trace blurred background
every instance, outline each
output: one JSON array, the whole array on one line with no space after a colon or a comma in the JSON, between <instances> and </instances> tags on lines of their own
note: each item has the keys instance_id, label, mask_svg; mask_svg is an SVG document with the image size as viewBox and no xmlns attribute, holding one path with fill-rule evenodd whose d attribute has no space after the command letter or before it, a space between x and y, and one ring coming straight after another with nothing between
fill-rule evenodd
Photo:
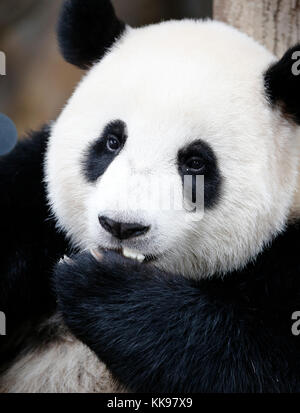
<instances>
[{"instance_id":1,"label":"blurred background","mask_svg":"<svg viewBox=\"0 0 300 413\"><path fill-rule=\"evenodd\" d=\"M0 0L0 50L6 54L6 76L0 76L0 111L12 119L16 126L20 137L27 131L38 128L45 123L56 118L82 75L81 71L64 62L59 53L56 41L55 31L57 16L63 0ZM173 18L179 19L185 17L200 18L212 16L212 0L113 0L118 15L125 21L133 26L139 26Z\"/></svg>"}]
</instances>

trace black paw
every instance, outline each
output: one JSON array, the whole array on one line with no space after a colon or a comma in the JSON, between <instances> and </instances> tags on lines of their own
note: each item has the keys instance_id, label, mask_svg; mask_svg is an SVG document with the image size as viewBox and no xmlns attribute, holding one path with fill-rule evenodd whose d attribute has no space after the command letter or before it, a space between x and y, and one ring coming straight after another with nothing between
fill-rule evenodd
<instances>
[{"instance_id":1,"label":"black paw","mask_svg":"<svg viewBox=\"0 0 300 413\"><path fill-rule=\"evenodd\" d=\"M59 309L67 326L74 335L93 350L100 360L106 364L114 376L129 389L133 391L161 390L168 391L179 388L178 381L187 364L194 357L185 357L182 352L187 348L196 348L203 335L201 328L202 322L194 324L200 309L203 313L203 304L188 280L182 277L168 276L150 265L127 259L114 252L106 251L102 252L83 253L64 260L57 265L54 278L54 283ZM182 364L177 362L182 359Z\"/></svg>"},{"instance_id":2,"label":"black paw","mask_svg":"<svg viewBox=\"0 0 300 413\"><path fill-rule=\"evenodd\" d=\"M101 251L93 250L93 251L77 254L70 257L66 257L60 261L55 270L54 279L54 286L59 298L64 296L66 290L80 295L80 292L85 293L90 289L94 291L101 287L102 294L106 288L107 289L119 286L125 282L130 282L134 276L139 278L142 273L144 273L142 266L139 262L123 257L117 252L105 250Z\"/></svg>"},{"instance_id":3,"label":"black paw","mask_svg":"<svg viewBox=\"0 0 300 413\"><path fill-rule=\"evenodd\" d=\"M155 277L154 270L150 265L142 264L137 261L125 258L116 252L110 251L93 251L78 254L61 260L54 272L53 282L58 304L58 308L65 318L67 324L72 322L75 318L80 319L85 319L87 312L90 317L95 313L95 309L100 313L105 314L113 306L116 313L124 311L128 302L135 296L135 291L142 291L146 279L152 279Z\"/></svg>"},{"instance_id":4,"label":"black paw","mask_svg":"<svg viewBox=\"0 0 300 413\"><path fill-rule=\"evenodd\" d=\"M114 254L109 253L110 257L108 257L106 253L102 253L97 258L89 252L85 252L68 257L66 257L58 263L55 269L53 279L54 289L56 293L59 306L62 311L67 304L76 303L82 302L94 292L99 289L99 291L104 292L105 285L113 268L121 267L121 263L118 257Z\"/></svg>"},{"instance_id":5,"label":"black paw","mask_svg":"<svg viewBox=\"0 0 300 413\"><path fill-rule=\"evenodd\" d=\"M131 324L150 310L149 305L143 294L143 289L145 285L145 279L153 280L154 275L149 265L125 258L115 252L109 251L94 252L81 253L65 259L60 262L55 269L53 282L59 310L66 324L74 335L95 351L102 360L106 359L107 346L112 349L112 341L124 339L126 331L130 331L127 323ZM154 294L150 293L149 297L150 303Z\"/></svg>"}]
</instances>

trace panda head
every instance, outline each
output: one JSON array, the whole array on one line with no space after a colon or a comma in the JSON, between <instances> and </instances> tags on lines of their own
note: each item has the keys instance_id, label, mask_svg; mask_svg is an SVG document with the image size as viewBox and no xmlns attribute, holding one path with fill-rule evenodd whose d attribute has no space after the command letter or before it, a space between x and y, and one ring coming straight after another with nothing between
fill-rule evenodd
<instances>
[{"instance_id":1,"label":"panda head","mask_svg":"<svg viewBox=\"0 0 300 413\"><path fill-rule=\"evenodd\" d=\"M300 78L292 74L292 48L279 62L265 49L242 33L220 22L183 20L167 22L136 29L127 26L118 20L109 1L67 0L64 5L59 25L59 44L67 61L83 68L90 68L52 128L45 167L49 201L60 228L66 232L76 246L82 249L104 248L118 250L146 259L162 269L189 277L209 276L240 268L257 255L267 243L284 228L294 206L294 197L297 185L300 109L296 101ZM194 219L196 213L186 208L129 208L132 199L148 199L164 176L172 180L172 197L184 197L183 178L185 174L204 177L204 213L200 219Z\"/></svg>"}]
</instances>

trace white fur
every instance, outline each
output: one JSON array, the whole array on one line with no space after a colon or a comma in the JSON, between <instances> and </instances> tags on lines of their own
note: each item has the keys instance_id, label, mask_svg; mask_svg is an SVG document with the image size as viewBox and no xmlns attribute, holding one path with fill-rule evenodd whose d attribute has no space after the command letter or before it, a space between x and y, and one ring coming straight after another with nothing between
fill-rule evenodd
<instances>
[{"instance_id":1,"label":"white fur","mask_svg":"<svg viewBox=\"0 0 300 413\"><path fill-rule=\"evenodd\" d=\"M169 22L138 29L128 28L123 37L112 49L84 78L59 118L53 125L46 166L50 202L60 227L67 231L73 242L82 248L115 247L116 243L98 224L98 215L108 214L112 218L132 222L137 221L151 225L151 230L146 236L123 244L144 254L160 255L156 263L159 267L191 277L209 276L216 271L222 273L242 266L261 251L262 247L285 225L291 207L296 185L299 135L298 129L270 108L264 96L263 83L263 72L274 59L270 53L247 36L220 22L185 20ZM177 170L176 159L178 150L195 139L202 139L210 144L217 156L223 180L221 203L214 208L206 211L200 222L185 219L188 213L184 211L145 211L138 213L128 210L118 211L114 208L128 174L160 175L173 174L181 189L181 181ZM96 184L88 184L83 175L81 161L89 144L99 138L107 123L117 119L124 121L128 129L128 139L124 149ZM126 195L130 197L145 193L148 188L144 184Z\"/></svg>"},{"instance_id":2,"label":"white fur","mask_svg":"<svg viewBox=\"0 0 300 413\"><path fill-rule=\"evenodd\" d=\"M0 376L0 393L111 393L124 392L121 386L114 380L104 364L98 360L94 353L85 346L70 335L62 335L60 339L38 350L35 349L20 357L6 373Z\"/></svg>"}]
</instances>

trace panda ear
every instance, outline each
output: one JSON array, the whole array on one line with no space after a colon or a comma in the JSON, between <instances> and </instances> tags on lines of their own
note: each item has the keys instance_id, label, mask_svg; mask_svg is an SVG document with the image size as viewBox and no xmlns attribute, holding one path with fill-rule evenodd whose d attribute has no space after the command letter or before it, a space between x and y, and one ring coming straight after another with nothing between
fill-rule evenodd
<instances>
[{"instance_id":1,"label":"panda ear","mask_svg":"<svg viewBox=\"0 0 300 413\"><path fill-rule=\"evenodd\" d=\"M58 25L58 40L61 51L66 61L83 69L91 67L96 61L101 59L105 53L121 35L125 29L125 24L118 19L115 13L113 6L109 0L65 0L61 12Z\"/></svg>"},{"instance_id":2,"label":"panda ear","mask_svg":"<svg viewBox=\"0 0 300 413\"><path fill-rule=\"evenodd\" d=\"M289 49L279 61L269 67L265 74L265 87L267 95L271 104L274 106L278 105L284 113L284 114L288 116L295 122L300 125L300 44L299 44Z\"/></svg>"}]
</instances>

